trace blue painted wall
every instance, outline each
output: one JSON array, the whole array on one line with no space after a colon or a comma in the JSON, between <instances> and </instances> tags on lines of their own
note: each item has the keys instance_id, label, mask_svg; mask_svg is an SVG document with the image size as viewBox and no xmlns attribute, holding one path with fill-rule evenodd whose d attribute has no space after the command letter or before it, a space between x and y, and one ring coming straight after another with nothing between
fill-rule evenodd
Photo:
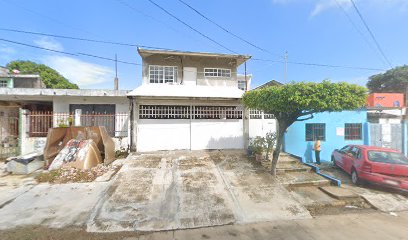
<instances>
[{"instance_id":1,"label":"blue painted wall","mask_svg":"<svg viewBox=\"0 0 408 240\"><path fill-rule=\"evenodd\" d=\"M285 135L284 142L284 151L302 158L304 162L314 162L315 158L313 149L314 141L306 141L305 128L306 123L326 123L326 137L325 141L321 141L321 151L320 155L321 161L331 161L331 154L334 149L340 148L348 144L355 144L368 145L370 136L369 135L366 110L358 110L354 111L333 112L331 113L327 112L315 114L313 119L305 120L307 121L296 122L289 127ZM362 123L363 132L362 135L363 140L345 140L344 135L339 137L336 133L336 128L344 128L344 123Z\"/></svg>"}]
</instances>

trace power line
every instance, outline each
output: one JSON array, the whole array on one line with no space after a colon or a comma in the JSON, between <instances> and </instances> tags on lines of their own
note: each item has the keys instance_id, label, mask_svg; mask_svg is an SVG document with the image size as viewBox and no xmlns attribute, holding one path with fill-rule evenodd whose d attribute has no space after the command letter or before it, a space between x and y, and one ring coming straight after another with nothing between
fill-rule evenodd
<instances>
[{"instance_id":1,"label":"power line","mask_svg":"<svg viewBox=\"0 0 408 240\"><path fill-rule=\"evenodd\" d=\"M352 25L356 31L360 34L363 39L367 44L371 50L377 54L379 54L379 52L373 47L371 43L364 34L361 30L352 19L345 9L344 8L339 2L338 0L335 0L336 3L338 8L340 9L347 18L348 20ZM382 57L383 56L379 56L379 59L384 63L386 63Z\"/></svg>"},{"instance_id":2,"label":"power line","mask_svg":"<svg viewBox=\"0 0 408 240\"><path fill-rule=\"evenodd\" d=\"M47 33L37 32L27 31L14 29L6 28L0 28L1 31L5 31L12 32L28 34L33 35L45 36L59 38L74 40L82 41L99 43L106 44L116 45L134 47L138 47L154 49L168 50L170 49L165 48L150 46L136 44L120 42L109 41L93 39L76 37L69 36L63 35L59 35Z\"/></svg>"},{"instance_id":3,"label":"power line","mask_svg":"<svg viewBox=\"0 0 408 240\"><path fill-rule=\"evenodd\" d=\"M157 7L163 11L167 14L175 19L179 22L181 23L195 32L207 39L219 46L229 51L237 54L238 53L234 51L220 43L206 35L193 27L176 16L168 11L164 8L152 0L147 0Z\"/></svg>"},{"instance_id":4,"label":"power line","mask_svg":"<svg viewBox=\"0 0 408 240\"><path fill-rule=\"evenodd\" d=\"M358 67L339 65L322 64L316 63L309 63L301 62L287 61L287 63L292 64L298 65L313 66L320 67L339 68L353 69L362 70L367 70L380 71L384 71L385 69L376 68L362 67ZM251 58L251 60L268 62L285 63L285 61L279 60L262 59L256 58Z\"/></svg>"},{"instance_id":5,"label":"power line","mask_svg":"<svg viewBox=\"0 0 408 240\"><path fill-rule=\"evenodd\" d=\"M25 7L21 5L16 3L15 1L1 0L0 1L2 1L8 4L13 5L18 8L20 8L27 12L31 13L31 14L39 16L47 19L57 23L64 26L69 27L73 29L79 30L83 32L88 34L95 35L95 34L80 28L74 26L63 22L58 19L53 18L48 16L41 13Z\"/></svg>"},{"instance_id":6,"label":"power line","mask_svg":"<svg viewBox=\"0 0 408 240\"><path fill-rule=\"evenodd\" d=\"M42 47L32 45L15 41L0 38L0 41L7 42L15 44L33 48L49 51L63 54L68 55L75 56L79 56L79 55L91 57L106 60L116 62L116 59L105 57L103 57L91 54L79 52L78 53L74 53L63 51L56 50ZM124 61L120 60L117 60L117 62L125 64L140 66L142 65L142 64L131 62Z\"/></svg>"},{"instance_id":7,"label":"power line","mask_svg":"<svg viewBox=\"0 0 408 240\"><path fill-rule=\"evenodd\" d=\"M178 1L186 6L208 21L215 25L219 28L223 30L225 32L240 40L253 47L263 52L270 53L268 54L274 55L279 55L277 56L282 57L281 55L274 53L271 52L247 40L232 32L206 16L195 8L190 5L184 1L182 0L178 0Z\"/></svg>"},{"instance_id":8,"label":"power line","mask_svg":"<svg viewBox=\"0 0 408 240\"><path fill-rule=\"evenodd\" d=\"M375 43L378 49L383 57L391 68L393 67L391 63L387 57L386 56L384 52L378 42L376 38L371 30L365 20L358 8L354 1L355 0L350 0L355 10L359 16L365 27L369 33L371 37Z\"/></svg>"}]
</instances>

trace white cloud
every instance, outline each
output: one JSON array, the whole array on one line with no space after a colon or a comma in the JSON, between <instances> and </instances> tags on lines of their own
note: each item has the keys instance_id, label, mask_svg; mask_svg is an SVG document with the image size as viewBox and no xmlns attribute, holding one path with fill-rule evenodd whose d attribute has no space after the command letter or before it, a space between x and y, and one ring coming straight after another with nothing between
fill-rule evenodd
<instances>
[{"instance_id":1,"label":"white cloud","mask_svg":"<svg viewBox=\"0 0 408 240\"><path fill-rule=\"evenodd\" d=\"M342 6L345 10L346 9L352 6L352 4L350 0L321 0L316 3L316 4L310 15L312 17L313 17L319 14L324 11L328 10L329 9L338 7L338 5Z\"/></svg>"},{"instance_id":2,"label":"white cloud","mask_svg":"<svg viewBox=\"0 0 408 240\"><path fill-rule=\"evenodd\" d=\"M64 50L63 46L59 42L54 39L50 37L41 37L40 39L34 40L34 43L38 46L44 48L50 49L58 51L62 51Z\"/></svg>"},{"instance_id":3,"label":"white cloud","mask_svg":"<svg viewBox=\"0 0 408 240\"><path fill-rule=\"evenodd\" d=\"M340 5L346 10L352 8L352 2L349 0L309 0L314 6L312 12L311 10L310 16L313 17L318 15L328 10L336 8ZM361 6L368 5L379 8L390 7L398 8L399 11L403 11L408 10L408 0L354 0L357 5ZM304 3L305 0L272 0L273 3L277 4L300 3L300 2Z\"/></svg>"},{"instance_id":4,"label":"white cloud","mask_svg":"<svg viewBox=\"0 0 408 240\"><path fill-rule=\"evenodd\" d=\"M81 87L84 87L98 84L110 81L113 81L113 71L109 68L99 65L83 61L72 57L64 56L53 55L44 57L42 61L47 65L61 73L65 77L72 82L77 84Z\"/></svg>"},{"instance_id":5,"label":"white cloud","mask_svg":"<svg viewBox=\"0 0 408 240\"><path fill-rule=\"evenodd\" d=\"M1 54L5 54L9 55L17 53L16 52L16 50L15 49L4 44L0 44L0 52Z\"/></svg>"}]
</instances>

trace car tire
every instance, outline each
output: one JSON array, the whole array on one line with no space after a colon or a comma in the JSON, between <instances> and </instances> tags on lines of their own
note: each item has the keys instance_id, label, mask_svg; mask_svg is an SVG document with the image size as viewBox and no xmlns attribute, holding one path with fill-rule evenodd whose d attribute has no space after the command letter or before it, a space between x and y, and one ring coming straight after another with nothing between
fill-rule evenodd
<instances>
[{"instance_id":1,"label":"car tire","mask_svg":"<svg viewBox=\"0 0 408 240\"><path fill-rule=\"evenodd\" d=\"M358 185L360 184L360 181L357 173L355 169L353 169L351 175L351 180L353 184Z\"/></svg>"}]
</instances>

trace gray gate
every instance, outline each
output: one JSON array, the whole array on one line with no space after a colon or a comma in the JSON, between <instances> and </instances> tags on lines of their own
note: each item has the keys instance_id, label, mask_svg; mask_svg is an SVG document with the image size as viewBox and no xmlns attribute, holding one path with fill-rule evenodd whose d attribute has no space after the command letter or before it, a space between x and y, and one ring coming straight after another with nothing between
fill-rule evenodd
<instances>
[{"instance_id":1,"label":"gray gate","mask_svg":"<svg viewBox=\"0 0 408 240\"><path fill-rule=\"evenodd\" d=\"M382 131L381 124L370 124L370 144L371 146L375 146L382 147Z\"/></svg>"},{"instance_id":2,"label":"gray gate","mask_svg":"<svg viewBox=\"0 0 408 240\"><path fill-rule=\"evenodd\" d=\"M374 146L390 148L398 150L402 152L403 151L403 147L402 140L403 142L402 129L402 125L400 124L370 124L370 145Z\"/></svg>"},{"instance_id":3,"label":"gray gate","mask_svg":"<svg viewBox=\"0 0 408 240\"><path fill-rule=\"evenodd\" d=\"M403 146L402 142L403 138L402 133L402 125L400 124L391 124L391 144L390 148L398 150L401 152L403 152Z\"/></svg>"},{"instance_id":4,"label":"gray gate","mask_svg":"<svg viewBox=\"0 0 408 240\"><path fill-rule=\"evenodd\" d=\"M19 143L18 139L19 135L19 120L18 116L0 116L0 159L5 159L12 156L17 156L19 153Z\"/></svg>"}]
</instances>

